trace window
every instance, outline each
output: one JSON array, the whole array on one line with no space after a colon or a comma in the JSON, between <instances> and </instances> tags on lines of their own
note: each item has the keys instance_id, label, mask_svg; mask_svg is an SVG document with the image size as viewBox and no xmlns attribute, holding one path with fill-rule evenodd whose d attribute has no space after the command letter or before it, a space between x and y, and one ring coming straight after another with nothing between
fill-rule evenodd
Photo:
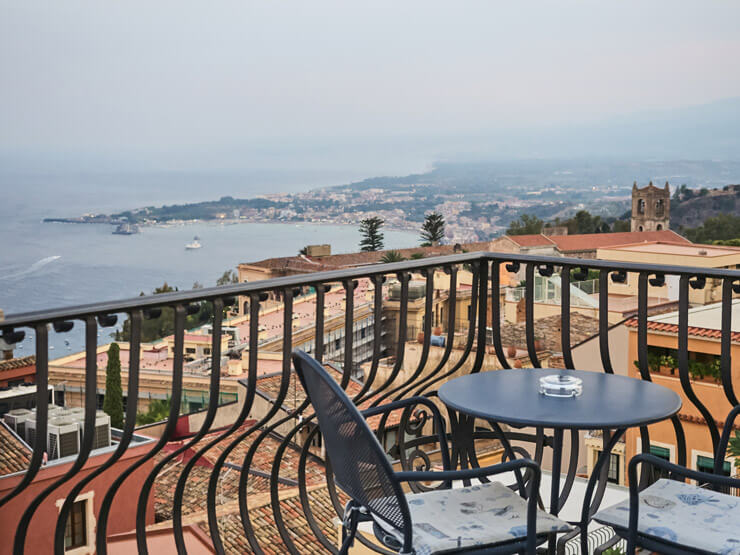
<instances>
[{"instance_id":1,"label":"window","mask_svg":"<svg viewBox=\"0 0 740 555\"><path fill-rule=\"evenodd\" d=\"M664 203L662 199L660 199L656 201L655 208L655 215L658 217L662 217L664 214Z\"/></svg>"},{"instance_id":2,"label":"window","mask_svg":"<svg viewBox=\"0 0 740 555\"><path fill-rule=\"evenodd\" d=\"M713 473L714 465L714 460L710 457L698 455L700 456L697 456L696 467L698 471L703 472L709 473ZM727 476L731 476L731 466L729 462L725 461L722 468L721 475Z\"/></svg>"},{"instance_id":3,"label":"window","mask_svg":"<svg viewBox=\"0 0 740 555\"><path fill-rule=\"evenodd\" d=\"M670 462L670 450L667 448L651 444L650 449L650 454L667 461ZM651 476L650 484L656 481L659 479L668 477L668 471L664 469L650 466Z\"/></svg>"},{"instance_id":4,"label":"window","mask_svg":"<svg viewBox=\"0 0 740 555\"><path fill-rule=\"evenodd\" d=\"M639 199L638 201L637 210L639 214L644 214L645 212L645 200L643 199Z\"/></svg>"},{"instance_id":5,"label":"window","mask_svg":"<svg viewBox=\"0 0 740 555\"><path fill-rule=\"evenodd\" d=\"M608 474L607 481L611 483L618 484L620 483L619 477L620 455L612 453L610 456L608 464L609 464L609 469ZM601 457L602 451L597 451L597 457Z\"/></svg>"},{"instance_id":6,"label":"window","mask_svg":"<svg viewBox=\"0 0 740 555\"><path fill-rule=\"evenodd\" d=\"M65 551L84 546L87 544L86 517L87 509L87 500L82 500L74 503L66 524L65 533Z\"/></svg>"},{"instance_id":7,"label":"window","mask_svg":"<svg viewBox=\"0 0 740 555\"><path fill-rule=\"evenodd\" d=\"M196 353L196 349L194 348L186 348L185 351L188 354L194 354Z\"/></svg>"},{"instance_id":8,"label":"window","mask_svg":"<svg viewBox=\"0 0 740 555\"><path fill-rule=\"evenodd\" d=\"M209 356L211 353L211 349L209 348L204 348L204 354L205 356Z\"/></svg>"}]
</instances>

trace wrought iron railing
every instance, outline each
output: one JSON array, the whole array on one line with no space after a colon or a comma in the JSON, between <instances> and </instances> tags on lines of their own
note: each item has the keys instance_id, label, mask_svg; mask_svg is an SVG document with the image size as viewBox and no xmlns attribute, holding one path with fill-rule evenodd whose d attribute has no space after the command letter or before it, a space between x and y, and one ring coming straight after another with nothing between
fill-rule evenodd
<instances>
[{"instance_id":1,"label":"wrought iron railing","mask_svg":"<svg viewBox=\"0 0 740 555\"><path fill-rule=\"evenodd\" d=\"M678 373L683 394L704 419L716 449L723 414L713 414L696 393L687 366L689 290L703 288L709 279L721 281L721 389L731 405L739 404L732 378L732 298L740 292L740 271L494 253L466 254L362 267L79 306L8 316L0 325L5 343L17 344L29 329L34 333L36 360L36 431L27 468L0 499L2 520L16 523L14 537L6 538L8 549L19 555L39 538L30 538L31 530L46 530L55 554L65 552L65 535L75 500L88 489L105 486L96 492L94 548L104 555L116 509L122 498L135 499L135 544L140 553L148 553L147 533L153 533L152 498L163 476L177 476L170 504L172 534L179 553L188 551L184 527L194 523L191 490L196 472L201 483L203 468L209 473L197 500L204 509L201 528L219 554L239 549L262 553L303 553L303 541L310 541L329 552L336 552L336 524L331 517L341 514L343 497L332 481L330 465L323 458L319 431L314 425L310 404L298 389L289 358L293 345L294 296L309 285L315 289L314 340L310 353L320 361L324 359L325 296L330 284L344 287L342 368L336 378L358 405L369 406L416 395L435 397L438 387L453 375L487 370L487 356L496 358L498 368L511 367L501 336L502 309L499 292L501 269L522 274L525 281L525 347L533 367L541 366L535 338L536 322L533 290L536 274L547 277L561 270L560 333L564 366L574 368L571 335L571 280L586 280L591 269L599 272L598 346L603 372L614 373L609 341L608 297L610 281L624 283L628 272L637 275L637 344L639 373L643 380L652 380L648 365L648 288L663 285L667 275L679 276ZM44 488L33 488L51 464L46 461L49 392L49 333L65 333L80 323L85 329L84 412L79 453L51 478L45 475ZM140 393L142 329L147 320L161 317L163 310L173 312L174 336L169 412L160 435L143 454L129 460L124 456L132 445ZM98 389L98 330L116 325L121 317L129 320L129 350L125 420L116 449L90 471L90 460L100 456L93 448ZM187 317L201 311L204 303L210 303L211 347L207 410L200 412L199 429L184 435L178 433L185 364L184 346ZM227 425L218 424L222 369L221 335L226 307L241 301L248 301L248 332L246 366L240 405ZM379 435L393 428L399 467L433 467L438 440L423 409L408 408L396 422L385 416L373 424ZM268 296L281 298L280 371L272 376L272 395L256 396L261 379L261 304ZM364 379L356 380L357 363L353 359L355 292L359 280L367 280L373 317L372 355L364 367ZM415 273L426 279L420 351L412 368L405 364L409 329L409 279ZM469 323L460 341L447 340L440 348L431 346L435 302L434 271L445 271L449 283L443 316L445 333L453 334L461 318ZM493 428L481 421L474 434L483 442L506 438L532 443L528 455L540 462L550 439L541 429L532 434ZM384 332L385 278L395 277L401 284L394 338ZM473 273L468 314L458 314L458 273L464 268ZM673 417L677 462L686 466L688 446L681 419ZM55 521L31 525L35 514L61 498ZM478 464L477 453L456 453L455 462L462 466ZM570 462L563 492L569 491L577 468ZM224 485L232 489L234 505L229 513L223 494ZM644 453L650 450L649 430L642 428L640 439ZM382 553L386 552L363 535L358 540ZM327 514L318 501L326 498L335 514ZM270 499L256 513L254 499ZM256 493L250 481L262 480ZM578 437L574 436L574 454L577 460ZM298 490L292 498L286 492L286 487ZM240 538L231 537L235 522ZM603 496L605 479L595 495ZM316 478L317 467L326 478ZM439 356L429 356L433 347Z\"/></svg>"}]
</instances>

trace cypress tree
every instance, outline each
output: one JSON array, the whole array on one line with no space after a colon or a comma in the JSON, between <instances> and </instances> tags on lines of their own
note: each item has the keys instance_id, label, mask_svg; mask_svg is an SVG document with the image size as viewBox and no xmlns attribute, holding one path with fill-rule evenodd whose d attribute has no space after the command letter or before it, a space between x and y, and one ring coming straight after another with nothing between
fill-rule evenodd
<instances>
[{"instance_id":1,"label":"cypress tree","mask_svg":"<svg viewBox=\"0 0 740 555\"><path fill-rule=\"evenodd\" d=\"M103 406L103 411L111 417L111 426L119 429L123 427L124 419L121 377L120 350L119 345L115 342L110 345L108 352L108 358L106 372L106 389Z\"/></svg>"}]
</instances>

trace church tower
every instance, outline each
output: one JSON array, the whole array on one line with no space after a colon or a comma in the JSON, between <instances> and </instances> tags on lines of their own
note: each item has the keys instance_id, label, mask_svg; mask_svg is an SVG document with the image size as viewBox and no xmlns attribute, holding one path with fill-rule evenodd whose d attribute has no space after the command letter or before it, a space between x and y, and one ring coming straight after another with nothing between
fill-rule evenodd
<instances>
[{"instance_id":1,"label":"church tower","mask_svg":"<svg viewBox=\"0 0 740 555\"><path fill-rule=\"evenodd\" d=\"M666 182L664 188L660 188L653 185L652 180L648 186L640 189L637 188L637 183L633 183L632 196L631 232L668 230L670 217L670 194L669 183Z\"/></svg>"}]
</instances>

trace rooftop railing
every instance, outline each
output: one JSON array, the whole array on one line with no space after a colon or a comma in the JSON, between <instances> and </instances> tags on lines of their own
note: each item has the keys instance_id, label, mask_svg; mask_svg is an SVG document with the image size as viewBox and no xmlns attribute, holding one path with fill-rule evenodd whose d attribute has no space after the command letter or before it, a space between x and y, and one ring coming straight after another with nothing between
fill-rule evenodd
<instances>
[{"instance_id":1,"label":"rooftop railing","mask_svg":"<svg viewBox=\"0 0 740 555\"><path fill-rule=\"evenodd\" d=\"M45 529L54 552L61 555L69 543L69 521L75 501L82 493L96 487L94 548L105 555L116 509L122 498L135 500L135 544L140 553L148 553L147 535L152 533L151 499L163 476L176 477L173 495L168 500L172 534L179 553L188 552L184 527L193 521L191 482L207 468L206 486L201 491L203 529L218 554L234 550L233 537L224 528L236 522L243 548L258 552L304 553L306 540L328 552L337 552L335 516L342 515L343 499L321 450L320 432L313 423L313 411L297 385L289 357L293 347L293 300L308 285L315 290L314 339L311 356L324 361L325 293L338 283L345 291L343 348L336 379L358 405L371 406L420 394L434 399L440 384L461 373L487 371L490 345L499 368L511 368L500 333L503 309L499 293L501 269L524 275L525 347L532 366L541 367L536 341L534 276L550 277L559 269L560 337L565 368L575 368L571 337L571 282L586 281L590 270L598 271L598 349L601 367L592 370L615 373L610 348L608 310L609 282L624 283L629 271L637 276L637 348L639 377L652 380L648 364L648 289L664 284L667 276L678 276L678 375L685 400L700 413L716 450L722 414L714 414L698 395L689 373L689 289L702 289L710 278L722 283L719 387L730 405L738 404L731 362L733 296L740 294L740 271L480 252L284 277L275 279L11 315L0 323L3 340L11 345L20 341L29 329L34 335L36 360L36 433L27 470L0 498L0 514L12 506L16 524L11 550L19 555L39 538L30 538L31 530ZM62 472L46 477L47 423L49 372L49 334L66 332L79 325L85 332L84 419L79 453ZM172 313L174 342L169 411L161 436L136 458L124 458L133 443L140 390L142 331L148 320L160 318L165 311ZM99 328L110 328L124 318L129 320L129 353L125 419L115 451L99 454L93 448L99 373L97 354ZM199 429L183 436L178 430L185 369L184 337L189 317L201 312L207 302L212 334L209 398ZM249 330L240 406L227 425L217 425L222 376L221 336L228 306L248 302ZM387 417L373 424L379 436L394 428L396 465L405 468L428 468L434 465L438 441L424 409L409 406L393 424ZM258 411L260 379L260 303L278 297L282 302L281 369L272 402ZM369 280L373 318L372 354L364 366L364 381L355 378L359 361L353 360L355 292L359 280ZM551 439L541 429L533 433L501 429L480 421L473 433L483 442L505 439L532 444L519 452L541 462ZM412 366L406 359L409 328L409 282L413 274L426 280L419 352ZM399 308L394 325L395 337L389 339L383 329L390 319L383 316L387 277L400 281ZM462 342L448 339L442 348L430 345L435 323L451 334L461 319L468 322ZM687 438L682 421L677 416L672 419L678 464L689 464ZM464 269L473 273L467 313L458 314L459 273ZM444 313L435 312L434 272L443 271L449 283ZM318 509L315 468L325 476L319 486L328 494L332 515ZM270 498L261 507L270 517L271 534L263 534L264 519L254 516L254 498ZM43 507L57 503L56 520L31 527ZM456 453L455 464L477 466L477 453ZM229 513L222 489L235 483L234 502ZM575 466L571 461L562 491L569 491L575 478ZM642 452L651 450L648 428L639 430ZM285 488L298 489L292 505L286 506ZM386 552L364 535L357 540L379 552ZM257 495L248 485L255 479L266 481ZM90 469L89 460L103 456L103 462ZM33 488L44 475L44 488Z\"/></svg>"}]
</instances>

